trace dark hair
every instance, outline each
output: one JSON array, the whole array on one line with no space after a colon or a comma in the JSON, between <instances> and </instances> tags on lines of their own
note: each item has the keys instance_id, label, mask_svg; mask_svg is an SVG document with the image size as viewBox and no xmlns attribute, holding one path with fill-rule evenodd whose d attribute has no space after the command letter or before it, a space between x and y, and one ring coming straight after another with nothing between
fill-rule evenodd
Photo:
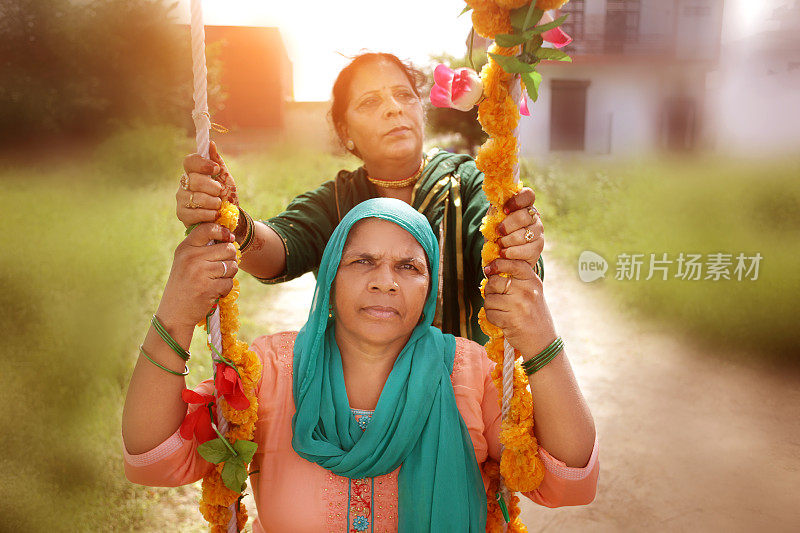
<instances>
[{"instance_id":1,"label":"dark hair","mask_svg":"<svg viewBox=\"0 0 800 533\"><path fill-rule=\"evenodd\" d=\"M417 97L420 97L420 90L426 83L426 75L409 62L402 61L394 54L366 52L353 57L350 63L340 71L333 86L331 107L329 115L337 137L341 145L347 150L341 135L345 120L345 115L349 102L349 94L352 81L358 69L369 64L384 61L395 64L404 74ZM358 157L361 157L357 148L349 151Z\"/></svg>"}]
</instances>

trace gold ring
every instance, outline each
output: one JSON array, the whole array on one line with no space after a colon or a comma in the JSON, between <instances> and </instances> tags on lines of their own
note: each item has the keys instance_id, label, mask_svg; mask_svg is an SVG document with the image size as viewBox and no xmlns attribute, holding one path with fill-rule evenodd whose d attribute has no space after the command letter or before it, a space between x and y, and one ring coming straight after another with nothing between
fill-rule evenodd
<instances>
[{"instance_id":1,"label":"gold ring","mask_svg":"<svg viewBox=\"0 0 800 533\"><path fill-rule=\"evenodd\" d=\"M184 172L181 177L180 180L180 185L183 190L189 191L189 180L188 175Z\"/></svg>"},{"instance_id":2,"label":"gold ring","mask_svg":"<svg viewBox=\"0 0 800 533\"><path fill-rule=\"evenodd\" d=\"M507 277L506 280L507 280L506 283L504 290L503 289L502 294L507 294L511 284L512 278L513 277Z\"/></svg>"},{"instance_id":3,"label":"gold ring","mask_svg":"<svg viewBox=\"0 0 800 533\"><path fill-rule=\"evenodd\" d=\"M528 210L529 213L532 218L533 220L537 214L540 215L539 211L538 210L535 206L532 205Z\"/></svg>"},{"instance_id":4,"label":"gold ring","mask_svg":"<svg viewBox=\"0 0 800 533\"><path fill-rule=\"evenodd\" d=\"M525 232L524 237L525 241L529 243L533 241L535 238L535 236L533 232L529 227Z\"/></svg>"},{"instance_id":5,"label":"gold ring","mask_svg":"<svg viewBox=\"0 0 800 533\"><path fill-rule=\"evenodd\" d=\"M190 191L190 196L189 200L185 206L187 208L193 209L201 207L201 205L194 202L193 198L194 194L193 190L191 193Z\"/></svg>"}]
</instances>

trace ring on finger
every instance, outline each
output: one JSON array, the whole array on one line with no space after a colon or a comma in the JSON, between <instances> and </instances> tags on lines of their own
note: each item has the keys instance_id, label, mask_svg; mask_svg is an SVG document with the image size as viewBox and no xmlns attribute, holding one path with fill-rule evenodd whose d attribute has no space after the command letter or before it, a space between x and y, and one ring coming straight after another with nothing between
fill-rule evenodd
<instances>
[{"instance_id":1,"label":"ring on finger","mask_svg":"<svg viewBox=\"0 0 800 533\"><path fill-rule=\"evenodd\" d=\"M189 180L188 175L184 172L181 177L180 180L180 185L183 190L189 191Z\"/></svg>"},{"instance_id":2,"label":"ring on finger","mask_svg":"<svg viewBox=\"0 0 800 533\"><path fill-rule=\"evenodd\" d=\"M189 200L185 206L186 208L195 209L201 207L201 205L194 202L193 198L194 196L194 191L192 191L191 193L190 191L190 196Z\"/></svg>"},{"instance_id":3,"label":"ring on finger","mask_svg":"<svg viewBox=\"0 0 800 533\"><path fill-rule=\"evenodd\" d=\"M540 213L536 207L532 205L531 206L528 210L529 213L532 218L537 214L541 215L540 214Z\"/></svg>"},{"instance_id":4,"label":"ring on finger","mask_svg":"<svg viewBox=\"0 0 800 533\"><path fill-rule=\"evenodd\" d=\"M529 243L535 240L535 236L533 232L530 228L527 228L525 234L524 233L524 238L527 243Z\"/></svg>"},{"instance_id":5,"label":"ring on finger","mask_svg":"<svg viewBox=\"0 0 800 533\"><path fill-rule=\"evenodd\" d=\"M225 278L227 273L228 269L226 262L223 261L222 263L223 269L223 273L221 277L221 278Z\"/></svg>"},{"instance_id":6,"label":"ring on finger","mask_svg":"<svg viewBox=\"0 0 800 533\"><path fill-rule=\"evenodd\" d=\"M506 280L506 284L503 291L502 290L502 294L507 294L511 284L512 278L513 277L507 277Z\"/></svg>"}]
</instances>

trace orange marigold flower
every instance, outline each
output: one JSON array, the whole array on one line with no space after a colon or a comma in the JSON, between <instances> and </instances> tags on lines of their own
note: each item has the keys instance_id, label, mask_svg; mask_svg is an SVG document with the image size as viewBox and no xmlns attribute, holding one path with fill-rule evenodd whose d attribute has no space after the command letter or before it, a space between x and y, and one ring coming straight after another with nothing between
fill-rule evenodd
<instances>
[{"instance_id":1,"label":"orange marigold flower","mask_svg":"<svg viewBox=\"0 0 800 533\"><path fill-rule=\"evenodd\" d=\"M210 474L203 479L202 486L202 499L209 504L226 507L237 500L238 494L232 491L225 486L222 480L220 473L224 466L224 463L220 463L213 468Z\"/></svg>"},{"instance_id":2,"label":"orange marigold flower","mask_svg":"<svg viewBox=\"0 0 800 533\"><path fill-rule=\"evenodd\" d=\"M513 29L511 24L508 10L499 7L489 2L474 2L472 17L473 26L476 33L487 38L492 38L499 33L511 33Z\"/></svg>"},{"instance_id":3,"label":"orange marigold flower","mask_svg":"<svg viewBox=\"0 0 800 533\"><path fill-rule=\"evenodd\" d=\"M536 0L536 8L546 11L560 8L570 0Z\"/></svg>"},{"instance_id":4,"label":"orange marigold flower","mask_svg":"<svg viewBox=\"0 0 800 533\"><path fill-rule=\"evenodd\" d=\"M248 422L250 421L254 422L252 424L248 424L236 425L226 434L236 440L253 440L255 431L254 425L258 415L253 414Z\"/></svg>"},{"instance_id":5,"label":"orange marigold flower","mask_svg":"<svg viewBox=\"0 0 800 533\"><path fill-rule=\"evenodd\" d=\"M485 242L481 252L482 263L484 266L487 265L499 257L500 246L495 242Z\"/></svg>"},{"instance_id":6,"label":"orange marigold flower","mask_svg":"<svg viewBox=\"0 0 800 533\"><path fill-rule=\"evenodd\" d=\"M508 82L511 80L512 75L505 72L494 60L490 60L483 66L480 74L483 84L485 98L497 100L504 98L509 92Z\"/></svg>"},{"instance_id":7,"label":"orange marigold flower","mask_svg":"<svg viewBox=\"0 0 800 533\"><path fill-rule=\"evenodd\" d=\"M490 337L502 335L502 329L490 323L486 317L485 310L483 307L479 312L479 324L483 332Z\"/></svg>"},{"instance_id":8,"label":"orange marigold flower","mask_svg":"<svg viewBox=\"0 0 800 533\"><path fill-rule=\"evenodd\" d=\"M239 211L237 206L225 200L224 200L216 218L216 223L221 225L232 231L235 229L238 222Z\"/></svg>"},{"instance_id":9,"label":"orange marigold flower","mask_svg":"<svg viewBox=\"0 0 800 533\"><path fill-rule=\"evenodd\" d=\"M517 141L513 135L491 138L480 148L476 158L476 166L485 173L484 189L490 202L495 205L501 205L517 192L519 187L514 185L513 176L514 167L517 161Z\"/></svg>"},{"instance_id":10,"label":"orange marigold flower","mask_svg":"<svg viewBox=\"0 0 800 533\"><path fill-rule=\"evenodd\" d=\"M496 229L499 223L503 221L506 215L502 211L495 209L490 209L482 220L480 229L486 241L494 242L500 237L497 233Z\"/></svg>"},{"instance_id":11,"label":"orange marigold flower","mask_svg":"<svg viewBox=\"0 0 800 533\"><path fill-rule=\"evenodd\" d=\"M496 338L491 338L486 345L487 355L490 351L494 354L500 354L501 358L504 351L504 340L501 336Z\"/></svg>"},{"instance_id":12,"label":"orange marigold flower","mask_svg":"<svg viewBox=\"0 0 800 533\"><path fill-rule=\"evenodd\" d=\"M485 99L479 106L478 119L484 130L492 137L497 137L509 135L517 126L520 116L518 107L509 94L506 94L505 97L498 101L493 99Z\"/></svg>"},{"instance_id":13,"label":"orange marigold flower","mask_svg":"<svg viewBox=\"0 0 800 533\"><path fill-rule=\"evenodd\" d=\"M230 511L224 506L214 504L210 504L202 500L200 501L200 510L206 520L212 525L226 525L230 520Z\"/></svg>"},{"instance_id":14,"label":"orange marigold flower","mask_svg":"<svg viewBox=\"0 0 800 533\"><path fill-rule=\"evenodd\" d=\"M522 6L530 3L530 0L494 0L496 4L500 7L504 9L509 9L507 10L515 9Z\"/></svg>"},{"instance_id":15,"label":"orange marigold flower","mask_svg":"<svg viewBox=\"0 0 800 533\"><path fill-rule=\"evenodd\" d=\"M509 450L508 454L504 453L501 459L500 468L500 472L508 487L516 491L527 492L535 489L539 487L544 476L544 466L540 459L536 456L532 460L528 460L528 454L525 455L517 454Z\"/></svg>"}]
</instances>

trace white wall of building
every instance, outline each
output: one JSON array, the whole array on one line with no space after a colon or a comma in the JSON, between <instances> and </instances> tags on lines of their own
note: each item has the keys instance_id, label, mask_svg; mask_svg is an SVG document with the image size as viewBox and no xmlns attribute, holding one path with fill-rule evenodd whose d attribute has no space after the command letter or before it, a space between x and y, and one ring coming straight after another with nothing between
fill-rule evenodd
<instances>
[{"instance_id":1,"label":"white wall of building","mask_svg":"<svg viewBox=\"0 0 800 533\"><path fill-rule=\"evenodd\" d=\"M564 68L541 68L544 77L538 102L530 104L531 117L523 117L520 127L520 135L523 155L542 156L549 153L550 138L551 84L553 79L588 80L586 111L585 153L592 155L629 155L657 149L660 141L659 127L663 101L673 88L672 76L668 71L659 72L658 68L605 65L579 68L570 64Z\"/></svg>"},{"instance_id":2,"label":"white wall of building","mask_svg":"<svg viewBox=\"0 0 800 533\"><path fill-rule=\"evenodd\" d=\"M729 43L723 47L719 68L709 76L709 97L708 120L713 125L716 148L719 152L746 155L761 155L767 153L798 153L800 149L800 2L795 1L793 6L775 12L777 25L763 24L767 29L760 33Z\"/></svg>"}]
</instances>

